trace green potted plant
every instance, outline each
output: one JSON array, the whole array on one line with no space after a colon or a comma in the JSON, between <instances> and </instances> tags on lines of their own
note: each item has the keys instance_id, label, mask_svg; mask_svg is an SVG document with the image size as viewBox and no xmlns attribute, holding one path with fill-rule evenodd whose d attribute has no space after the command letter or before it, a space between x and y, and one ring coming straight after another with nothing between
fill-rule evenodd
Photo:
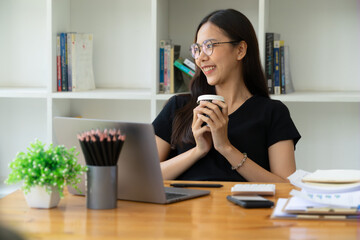
<instances>
[{"instance_id":1,"label":"green potted plant","mask_svg":"<svg viewBox=\"0 0 360 240\"><path fill-rule=\"evenodd\" d=\"M87 171L87 167L77 163L77 156L79 153L75 153L75 147L67 150L64 145L54 146L51 143L48 147L39 140L35 140L27 149L27 152L22 152L18 153L13 161L8 165L12 170L5 182L7 184L14 184L22 181L22 188L27 202L30 207L39 208L49 208L56 207L63 196L63 190L66 185L69 185L81 192L76 185L81 181L80 175Z\"/></svg>"}]
</instances>

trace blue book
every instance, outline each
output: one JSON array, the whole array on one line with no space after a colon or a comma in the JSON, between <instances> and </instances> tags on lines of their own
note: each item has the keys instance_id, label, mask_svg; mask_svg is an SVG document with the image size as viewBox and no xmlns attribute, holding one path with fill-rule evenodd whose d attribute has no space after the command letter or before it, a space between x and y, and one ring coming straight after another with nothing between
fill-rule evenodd
<instances>
[{"instance_id":1,"label":"blue book","mask_svg":"<svg viewBox=\"0 0 360 240\"><path fill-rule=\"evenodd\" d=\"M274 58L274 94L276 95L281 94L281 88L280 83L281 79L280 72L280 41L276 40L275 42L274 40L274 46L273 50Z\"/></svg>"},{"instance_id":2,"label":"blue book","mask_svg":"<svg viewBox=\"0 0 360 240\"><path fill-rule=\"evenodd\" d=\"M67 75L68 77L67 68L67 57L66 59L67 49L66 47L67 43L67 34L65 33L60 33L60 46L61 64L62 83L62 91L68 91L68 82Z\"/></svg>"},{"instance_id":3,"label":"blue book","mask_svg":"<svg viewBox=\"0 0 360 240\"><path fill-rule=\"evenodd\" d=\"M281 90L281 94L285 94L286 93L285 88L285 69L284 48L284 41L280 41L280 76L281 82L280 80Z\"/></svg>"},{"instance_id":4,"label":"blue book","mask_svg":"<svg viewBox=\"0 0 360 240\"><path fill-rule=\"evenodd\" d=\"M160 47L160 60L159 64L160 68L159 75L159 91L160 93L164 92L164 48Z\"/></svg>"},{"instance_id":5,"label":"blue book","mask_svg":"<svg viewBox=\"0 0 360 240\"><path fill-rule=\"evenodd\" d=\"M159 65L159 93L164 93L165 91L165 76L166 78L165 73L167 74L167 72L165 72L165 47L168 45L170 45L170 40L161 40L160 43L160 53L159 60L160 58Z\"/></svg>"}]
</instances>

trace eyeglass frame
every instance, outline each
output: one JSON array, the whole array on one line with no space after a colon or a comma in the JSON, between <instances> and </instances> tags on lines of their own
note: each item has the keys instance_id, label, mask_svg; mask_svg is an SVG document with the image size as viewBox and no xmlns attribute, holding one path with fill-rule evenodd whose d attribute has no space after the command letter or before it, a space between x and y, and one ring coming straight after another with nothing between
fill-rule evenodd
<instances>
[{"instance_id":1,"label":"eyeglass frame","mask_svg":"<svg viewBox=\"0 0 360 240\"><path fill-rule=\"evenodd\" d=\"M211 56L213 52L214 46L214 45L218 45L228 43L238 43L242 41L243 40L238 40L223 42L211 42L215 40L211 39L206 39L201 45L197 43L195 43L191 44L190 49L189 49L193 58L196 59L198 59L200 56L202 51L203 52L208 56ZM207 54L204 50L204 44L208 43L209 41L212 49L210 54ZM195 57L195 54L193 54L193 47L196 46L200 49L198 57Z\"/></svg>"}]
</instances>

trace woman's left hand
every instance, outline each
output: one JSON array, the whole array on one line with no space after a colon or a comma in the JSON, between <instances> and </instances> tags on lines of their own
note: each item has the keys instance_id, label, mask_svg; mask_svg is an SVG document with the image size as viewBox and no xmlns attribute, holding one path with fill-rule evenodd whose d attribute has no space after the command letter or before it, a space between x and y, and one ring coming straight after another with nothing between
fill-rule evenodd
<instances>
[{"instance_id":1,"label":"woman's left hand","mask_svg":"<svg viewBox=\"0 0 360 240\"><path fill-rule=\"evenodd\" d=\"M203 126L208 128L211 133L214 147L217 151L221 153L223 151L227 148L231 146L231 144L228 138L228 108L227 104L221 101L213 100L213 102L201 101L197 108L200 113L207 115L208 116L200 115L199 114L199 118L205 122L208 126Z\"/></svg>"}]
</instances>

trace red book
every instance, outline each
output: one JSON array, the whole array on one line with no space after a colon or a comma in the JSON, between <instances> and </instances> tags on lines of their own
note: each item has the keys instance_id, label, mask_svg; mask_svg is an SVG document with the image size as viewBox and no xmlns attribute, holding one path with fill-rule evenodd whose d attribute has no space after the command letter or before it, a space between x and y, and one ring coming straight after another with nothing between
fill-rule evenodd
<instances>
[{"instance_id":1,"label":"red book","mask_svg":"<svg viewBox=\"0 0 360 240\"><path fill-rule=\"evenodd\" d=\"M57 71L57 91L62 91L62 79L61 68L61 64L60 47L60 37L58 34L57 39L57 46L56 44L57 50L56 55Z\"/></svg>"}]
</instances>

